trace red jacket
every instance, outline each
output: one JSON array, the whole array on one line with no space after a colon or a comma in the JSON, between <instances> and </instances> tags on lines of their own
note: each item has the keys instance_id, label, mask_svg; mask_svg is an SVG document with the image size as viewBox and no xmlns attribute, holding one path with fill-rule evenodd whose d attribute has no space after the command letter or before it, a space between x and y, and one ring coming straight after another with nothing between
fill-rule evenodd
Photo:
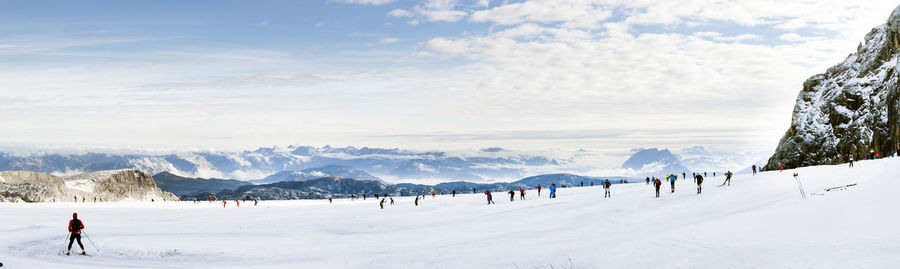
<instances>
[{"instance_id":1,"label":"red jacket","mask_svg":"<svg viewBox=\"0 0 900 269\"><path fill-rule=\"evenodd\" d=\"M79 219L75 227L73 227L73 223L78 219L71 219L68 226L68 230L74 234L80 234L82 229L86 228L85 227L81 221Z\"/></svg>"},{"instance_id":2,"label":"red jacket","mask_svg":"<svg viewBox=\"0 0 900 269\"><path fill-rule=\"evenodd\" d=\"M655 179L657 180L654 180L654 185L656 186L660 186L662 184L660 180L659 179Z\"/></svg>"}]
</instances>

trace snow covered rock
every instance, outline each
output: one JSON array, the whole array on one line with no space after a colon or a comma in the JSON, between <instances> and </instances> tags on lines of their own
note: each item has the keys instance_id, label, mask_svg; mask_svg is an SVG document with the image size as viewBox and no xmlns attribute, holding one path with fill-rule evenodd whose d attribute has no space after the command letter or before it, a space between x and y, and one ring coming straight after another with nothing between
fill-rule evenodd
<instances>
[{"instance_id":1,"label":"snow covered rock","mask_svg":"<svg viewBox=\"0 0 900 269\"><path fill-rule=\"evenodd\" d=\"M900 7L897 7L885 24L875 27L867 34L863 43L841 63L830 68L824 73L813 76L804 82L793 112L791 125L766 165L766 169L777 169L783 165L798 167L802 164L807 165L830 164L840 161L852 154L857 159L864 159L871 150L884 157L900 149L900 89L898 85L900 51Z\"/></svg>"},{"instance_id":2,"label":"snow covered rock","mask_svg":"<svg viewBox=\"0 0 900 269\"><path fill-rule=\"evenodd\" d=\"M12 171L0 172L0 201L48 202L53 201L77 201L82 199L93 202L94 198L104 201L142 200L179 200L174 194L162 191L158 188L151 176L139 170L128 169L124 170L108 170L62 177L42 173L22 171Z\"/></svg>"}]
</instances>

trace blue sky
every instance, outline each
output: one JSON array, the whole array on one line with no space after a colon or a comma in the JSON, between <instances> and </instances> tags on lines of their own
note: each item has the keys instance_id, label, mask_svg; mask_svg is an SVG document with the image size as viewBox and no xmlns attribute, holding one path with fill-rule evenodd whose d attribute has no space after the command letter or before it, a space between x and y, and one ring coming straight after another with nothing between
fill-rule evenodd
<instances>
[{"instance_id":1,"label":"blue sky","mask_svg":"<svg viewBox=\"0 0 900 269\"><path fill-rule=\"evenodd\" d=\"M871 28L883 23L897 4L891 1L642 1L588 0L458 1L344 0L336 1L1 1L0 11L0 124L10 131L0 132L0 140L7 146L82 146L148 148L213 148L237 150L277 144L344 145L437 149L478 148L493 146L524 149L579 148L623 152L636 147L684 148L699 145L715 149L772 149L789 125L793 102L805 79L846 58Z\"/></svg>"}]
</instances>

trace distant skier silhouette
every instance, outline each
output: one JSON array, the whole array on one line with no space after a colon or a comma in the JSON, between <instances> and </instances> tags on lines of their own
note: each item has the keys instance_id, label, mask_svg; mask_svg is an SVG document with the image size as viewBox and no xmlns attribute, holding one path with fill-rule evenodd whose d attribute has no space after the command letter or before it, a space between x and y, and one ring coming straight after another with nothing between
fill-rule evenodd
<instances>
[{"instance_id":1,"label":"distant skier silhouette","mask_svg":"<svg viewBox=\"0 0 900 269\"><path fill-rule=\"evenodd\" d=\"M604 198L609 197L611 197L611 193L610 188L612 184L607 178L603 183L604 193Z\"/></svg>"},{"instance_id":2,"label":"distant skier silhouette","mask_svg":"<svg viewBox=\"0 0 900 269\"><path fill-rule=\"evenodd\" d=\"M702 186L701 185L703 181L703 177L699 174L697 174L695 178L695 179L697 186L697 194L701 194L702 190Z\"/></svg>"}]
</instances>

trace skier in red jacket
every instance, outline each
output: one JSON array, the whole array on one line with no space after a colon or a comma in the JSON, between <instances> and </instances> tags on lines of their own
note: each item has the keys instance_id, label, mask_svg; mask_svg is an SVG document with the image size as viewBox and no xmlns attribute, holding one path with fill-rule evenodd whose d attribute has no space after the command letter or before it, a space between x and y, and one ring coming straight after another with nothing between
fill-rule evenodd
<instances>
[{"instance_id":1,"label":"skier in red jacket","mask_svg":"<svg viewBox=\"0 0 900 269\"><path fill-rule=\"evenodd\" d=\"M542 189L541 185L538 185L537 188L538 195L540 196L541 189Z\"/></svg>"},{"instance_id":2,"label":"skier in red jacket","mask_svg":"<svg viewBox=\"0 0 900 269\"><path fill-rule=\"evenodd\" d=\"M653 182L656 192L656 197L659 197L660 193L660 188L662 183L660 179L656 178Z\"/></svg>"},{"instance_id":3,"label":"skier in red jacket","mask_svg":"<svg viewBox=\"0 0 900 269\"><path fill-rule=\"evenodd\" d=\"M85 255L87 254L81 241L81 232L85 227L83 223L77 217L77 213L73 213L73 216L68 225L68 230L70 234L69 242L67 250L66 255L70 255L70 252L73 244L77 239L77 242L82 251L80 254Z\"/></svg>"}]
</instances>

